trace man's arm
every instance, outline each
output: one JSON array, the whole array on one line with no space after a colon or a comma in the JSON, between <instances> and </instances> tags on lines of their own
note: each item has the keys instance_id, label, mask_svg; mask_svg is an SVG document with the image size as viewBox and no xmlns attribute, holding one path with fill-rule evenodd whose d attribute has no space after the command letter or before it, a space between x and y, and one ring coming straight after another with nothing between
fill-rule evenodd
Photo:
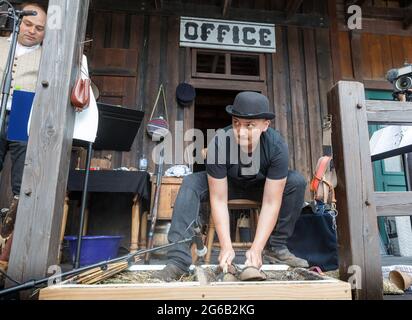
<instances>
[{"instance_id":1,"label":"man's arm","mask_svg":"<svg viewBox=\"0 0 412 320\"><path fill-rule=\"evenodd\" d=\"M276 224L282 201L283 193L286 182L286 178L279 180L275 180L267 178L265 183L261 209L256 232L254 241L250 250L246 254L247 259L246 264L260 268L262 264L262 252Z\"/></svg>"},{"instance_id":2,"label":"man's arm","mask_svg":"<svg viewBox=\"0 0 412 320\"><path fill-rule=\"evenodd\" d=\"M224 268L225 264L230 264L235 256L230 236L230 226L228 208L227 200L228 198L228 189L227 178L219 179L214 178L208 175L209 192L210 198L211 212L218 236L221 247L221 251L219 257L219 262L221 267Z\"/></svg>"}]
</instances>

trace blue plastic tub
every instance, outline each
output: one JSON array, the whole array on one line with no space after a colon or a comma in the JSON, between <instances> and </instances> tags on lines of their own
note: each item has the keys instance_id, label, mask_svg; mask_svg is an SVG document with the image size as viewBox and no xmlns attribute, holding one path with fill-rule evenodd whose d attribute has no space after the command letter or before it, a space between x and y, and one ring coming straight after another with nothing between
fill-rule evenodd
<instances>
[{"instance_id":1,"label":"blue plastic tub","mask_svg":"<svg viewBox=\"0 0 412 320\"><path fill-rule=\"evenodd\" d=\"M116 258L118 253L120 241L124 236L83 236L82 238L80 258L80 266L85 266L115 258ZM69 242L70 255L72 258L74 264L76 254L77 242L78 236L67 236L63 238Z\"/></svg>"}]
</instances>

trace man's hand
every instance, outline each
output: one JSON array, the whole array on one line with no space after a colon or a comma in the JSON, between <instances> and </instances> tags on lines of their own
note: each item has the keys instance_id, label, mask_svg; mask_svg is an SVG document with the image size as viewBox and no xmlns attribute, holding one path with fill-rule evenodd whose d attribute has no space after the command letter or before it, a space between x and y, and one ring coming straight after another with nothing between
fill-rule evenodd
<instances>
[{"instance_id":1,"label":"man's hand","mask_svg":"<svg viewBox=\"0 0 412 320\"><path fill-rule=\"evenodd\" d=\"M227 267L232 264L232 262L235 257L235 253L232 247L228 247L230 248L221 248L218 260L219 260L219 264L222 269L223 270L227 270Z\"/></svg>"},{"instance_id":2,"label":"man's hand","mask_svg":"<svg viewBox=\"0 0 412 320\"><path fill-rule=\"evenodd\" d=\"M227 182L227 178L221 179L215 179L209 175L208 178L211 212L221 248L219 258L219 264L222 269L231 264L235 256L235 253L232 246L230 235L230 225L227 201L228 195Z\"/></svg>"},{"instance_id":3,"label":"man's hand","mask_svg":"<svg viewBox=\"0 0 412 320\"><path fill-rule=\"evenodd\" d=\"M252 247L252 248L247 251L245 255L246 256L246 260L245 265L248 266L252 266L257 268L260 269L262 265L262 250L258 249L256 249Z\"/></svg>"},{"instance_id":4,"label":"man's hand","mask_svg":"<svg viewBox=\"0 0 412 320\"><path fill-rule=\"evenodd\" d=\"M260 268L262 264L262 252L276 224L282 200L283 193L287 179L275 180L267 178L265 184L261 210L260 213L257 227L252 247L246 254L247 264Z\"/></svg>"}]
</instances>

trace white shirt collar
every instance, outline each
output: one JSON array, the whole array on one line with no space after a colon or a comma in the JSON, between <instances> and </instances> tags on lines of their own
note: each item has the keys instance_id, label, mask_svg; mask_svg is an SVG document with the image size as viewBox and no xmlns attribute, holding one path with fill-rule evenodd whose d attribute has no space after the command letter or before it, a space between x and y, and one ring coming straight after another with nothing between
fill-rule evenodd
<instances>
[{"instance_id":1,"label":"white shirt collar","mask_svg":"<svg viewBox=\"0 0 412 320\"><path fill-rule=\"evenodd\" d=\"M37 50L40 46L40 44L35 45L30 47L22 45L18 42L17 41L16 52L16 57L19 57L23 55L31 52ZM11 42L12 37L10 36L8 39L9 42Z\"/></svg>"}]
</instances>

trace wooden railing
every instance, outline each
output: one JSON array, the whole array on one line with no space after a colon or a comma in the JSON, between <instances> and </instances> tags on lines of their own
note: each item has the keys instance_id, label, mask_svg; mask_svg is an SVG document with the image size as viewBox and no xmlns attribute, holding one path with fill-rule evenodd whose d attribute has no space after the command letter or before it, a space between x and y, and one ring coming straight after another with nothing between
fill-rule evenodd
<instances>
[{"instance_id":1,"label":"wooden railing","mask_svg":"<svg viewBox=\"0 0 412 320\"><path fill-rule=\"evenodd\" d=\"M348 281L353 285L354 299L382 299L383 295L381 264L377 216L404 216L412 214L412 192L375 192L369 141L368 122L388 124L407 124L412 123L412 103L391 101L377 101L365 100L364 85L358 82L340 81L332 89L329 93L328 100L329 112L332 116L332 137L334 160L338 178L338 185L336 189L338 216L338 234L340 274L341 279Z\"/></svg>"}]
</instances>

